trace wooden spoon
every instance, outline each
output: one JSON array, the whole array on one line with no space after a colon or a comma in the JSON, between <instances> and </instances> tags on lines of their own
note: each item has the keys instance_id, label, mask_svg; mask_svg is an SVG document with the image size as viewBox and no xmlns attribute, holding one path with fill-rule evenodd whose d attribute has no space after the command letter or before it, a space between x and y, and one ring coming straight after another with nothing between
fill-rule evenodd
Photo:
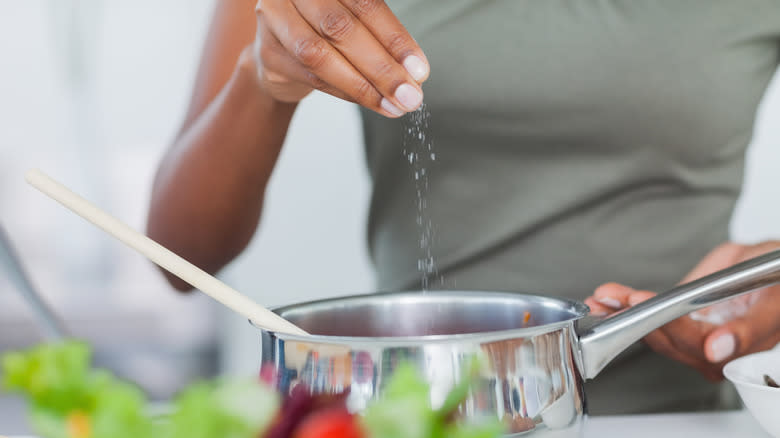
<instances>
[{"instance_id":1,"label":"wooden spoon","mask_svg":"<svg viewBox=\"0 0 780 438\"><path fill-rule=\"evenodd\" d=\"M308 335L305 331L260 305L156 242L103 211L56 181L38 170L30 170L26 175L27 182L42 192L143 255L156 264L172 273L235 312L247 318L257 325L269 331L299 335Z\"/></svg>"}]
</instances>

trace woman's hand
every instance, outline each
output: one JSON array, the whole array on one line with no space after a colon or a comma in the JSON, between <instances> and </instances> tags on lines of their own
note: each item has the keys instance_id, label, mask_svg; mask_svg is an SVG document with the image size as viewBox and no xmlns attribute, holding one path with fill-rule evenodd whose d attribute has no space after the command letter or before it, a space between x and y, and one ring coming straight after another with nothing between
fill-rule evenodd
<instances>
[{"instance_id":1,"label":"woman's hand","mask_svg":"<svg viewBox=\"0 0 780 438\"><path fill-rule=\"evenodd\" d=\"M256 9L258 27L255 45L255 57L262 86L276 100L284 102L298 102L314 89L354 102L389 117L398 117L419 107L424 99L420 85L429 75L429 64L421 49L382 0L259 0Z\"/></svg>"},{"instance_id":2,"label":"woman's hand","mask_svg":"<svg viewBox=\"0 0 780 438\"><path fill-rule=\"evenodd\" d=\"M644 340L653 350L695 368L708 378L716 381L722 379L722 367L728 360L755 352L769 349L780 343L780 286L774 286L714 306L710 309L677 319L647 335ZM718 247L709 254L683 279L683 283L697 279L722 269L780 248L780 242L772 241L756 245L724 244ZM655 295L649 291L638 291L623 285L609 283L599 287L585 302L591 309L594 315L610 315L637 304ZM724 312L724 306L741 306L745 311L720 325L707 321L707 312ZM746 306L746 301L750 301L752 305Z\"/></svg>"}]
</instances>

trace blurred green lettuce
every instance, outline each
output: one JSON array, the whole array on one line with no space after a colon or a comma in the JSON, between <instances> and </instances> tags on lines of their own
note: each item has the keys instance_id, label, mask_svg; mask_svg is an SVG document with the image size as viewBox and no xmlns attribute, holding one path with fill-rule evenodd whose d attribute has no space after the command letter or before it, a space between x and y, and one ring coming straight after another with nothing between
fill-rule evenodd
<instances>
[{"instance_id":1,"label":"blurred green lettuce","mask_svg":"<svg viewBox=\"0 0 780 438\"><path fill-rule=\"evenodd\" d=\"M28 350L7 352L0 357L3 389L23 394L29 399L31 420L37 434L46 438L256 438L270 425L280 407L280 401L275 392L255 380L221 379L193 384L174 400L170 414L160 419L149 415L147 399L141 390L106 371L91 369L91 348L82 342L67 341L60 343L41 345ZM504 427L497 420L474 424L457 424L451 420L458 407L468 396L478 373L478 365L475 361L446 399L441 408L433 409L430 402L430 387L410 364L402 364L388 382L382 399L371 404L360 419L370 438L493 438L501 436ZM81 421L79 430L74 432L73 419Z\"/></svg>"},{"instance_id":2,"label":"blurred green lettuce","mask_svg":"<svg viewBox=\"0 0 780 438\"><path fill-rule=\"evenodd\" d=\"M41 345L28 350L4 353L0 359L3 377L2 384L6 390L23 394L29 399L31 421L38 435L48 438L82 438L69 435L68 418L75 414L84 415L89 420L89 438L136 438L140 437L191 438L256 438L271 420L279 405L275 393L254 381L223 380L197 384L181 394L173 405L170 417L160 422L148 414L146 397L140 389L117 378L107 371L91 369L91 350L86 344L75 341Z\"/></svg>"}]
</instances>

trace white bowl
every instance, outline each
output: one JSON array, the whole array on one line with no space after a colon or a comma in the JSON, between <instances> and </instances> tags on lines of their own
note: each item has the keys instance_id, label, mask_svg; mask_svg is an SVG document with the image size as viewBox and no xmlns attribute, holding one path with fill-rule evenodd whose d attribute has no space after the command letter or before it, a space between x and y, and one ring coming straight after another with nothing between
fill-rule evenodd
<instances>
[{"instance_id":1,"label":"white bowl","mask_svg":"<svg viewBox=\"0 0 780 438\"><path fill-rule=\"evenodd\" d=\"M780 438L780 389L767 386L764 381L764 374L768 375L776 381L780 381L780 350L775 349L742 357L729 362L723 369L724 376L733 383L748 410L761 426L775 438Z\"/></svg>"}]
</instances>

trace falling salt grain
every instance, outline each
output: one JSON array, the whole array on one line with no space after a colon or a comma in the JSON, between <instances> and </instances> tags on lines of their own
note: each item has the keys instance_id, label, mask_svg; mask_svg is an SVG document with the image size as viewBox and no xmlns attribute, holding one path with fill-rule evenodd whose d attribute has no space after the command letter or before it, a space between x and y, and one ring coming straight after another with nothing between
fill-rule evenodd
<instances>
[{"instance_id":1,"label":"falling salt grain","mask_svg":"<svg viewBox=\"0 0 780 438\"><path fill-rule=\"evenodd\" d=\"M403 154L408 160L412 168L417 198L416 206L417 212L416 222L420 232L420 252L418 260L418 270L421 274L421 281L423 292L427 289L431 279L439 280L443 286L443 277L439 276L432 250L432 244L434 240L434 228L427 209L427 196L430 185L429 181L430 172L427 167L437 158L433 150L433 144L427 132L430 126L430 113L424 103L417 111L410 113L406 119L406 134L404 138L404 145Z\"/></svg>"}]
</instances>

